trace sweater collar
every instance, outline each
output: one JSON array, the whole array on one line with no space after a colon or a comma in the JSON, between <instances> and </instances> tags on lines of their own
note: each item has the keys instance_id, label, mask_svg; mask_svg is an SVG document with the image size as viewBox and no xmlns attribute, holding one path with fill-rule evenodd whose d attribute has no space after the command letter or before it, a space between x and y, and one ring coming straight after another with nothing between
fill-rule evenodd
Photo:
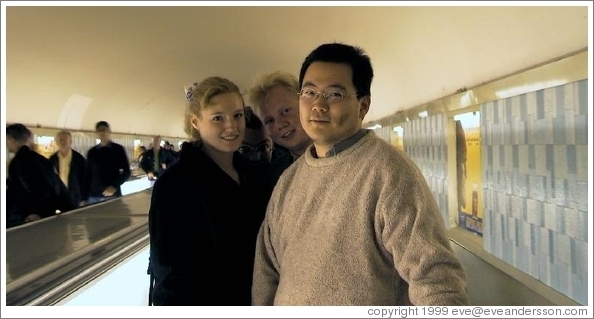
<instances>
[{"instance_id":1,"label":"sweater collar","mask_svg":"<svg viewBox=\"0 0 594 319\"><path fill-rule=\"evenodd\" d=\"M356 143L368 133L371 131L368 129L360 129L357 133L352 136L337 143L327 152L325 157L332 157L345 150ZM314 145L311 148L311 153L313 157L318 158L318 156Z\"/></svg>"},{"instance_id":2,"label":"sweater collar","mask_svg":"<svg viewBox=\"0 0 594 319\"><path fill-rule=\"evenodd\" d=\"M357 138L353 142L352 144L347 147L343 149L334 156L319 158L314 156L314 144L310 145L302 157L308 165L317 167L320 166L325 166L334 164L360 149L362 145L371 140L375 136L374 133L367 129L362 129L367 132L365 132L360 135L356 134Z\"/></svg>"}]
</instances>

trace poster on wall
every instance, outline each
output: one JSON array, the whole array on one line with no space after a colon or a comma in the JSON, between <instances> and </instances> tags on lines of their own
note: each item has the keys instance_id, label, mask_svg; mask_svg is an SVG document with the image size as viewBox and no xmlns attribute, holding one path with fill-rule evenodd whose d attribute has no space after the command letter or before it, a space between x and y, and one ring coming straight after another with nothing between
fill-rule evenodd
<instances>
[{"instance_id":1,"label":"poster on wall","mask_svg":"<svg viewBox=\"0 0 594 319\"><path fill-rule=\"evenodd\" d=\"M390 134L390 140L392 145L401 150L404 150L403 143L403 127L401 126L394 126L391 131Z\"/></svg>"},{"instance_id":2,"label":"poster on wall","mask_svg":"<svg viewBox=\"0 0 594 319\"><path fill-rule=\"evenodd\" d=\"M459 226L482 236L483 232L483 215L481 165L480 130L480 116L478 111L455 116L454 119L456 123L456 149L457 171L458 214L458 220Z\"/></svg>"}]
</instances>

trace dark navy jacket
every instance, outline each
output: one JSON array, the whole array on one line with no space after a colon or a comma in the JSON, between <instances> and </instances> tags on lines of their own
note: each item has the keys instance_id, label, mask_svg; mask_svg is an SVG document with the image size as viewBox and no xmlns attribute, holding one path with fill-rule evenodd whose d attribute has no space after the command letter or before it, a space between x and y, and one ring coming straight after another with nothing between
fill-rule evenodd
<instances>
[{"instance_id":1,"label":"dark navy jacket","mask_svg":"<svg viewBox=\"0 0 594 319\"><path fill-rule=\"evenodd\" d=\"M234 153L234 165L240 176L240 185L231 178L196 145L187 143L182 148L179 161L166 170L154 185L149 216L151 267L155 282L152 297L154 305L251 305L251 287L256 237L263 219L271 191L265 173L249 167L238 152Z\"/></svg>"},{"instance_id":2,"label":"dark navy jacket","mask_svg":"<svg viewBox=\"0 0 594 319\"><path fill-rule=\"evenodd\" d=\"M85 176L86 164L87 162L83 155L76 151L72 149L72 157L69 170L68 183L68 191L69 197L74 207L78 207L81 201L85 200L88 196L88 194L83 194L83 190L85 183ZM53 153L49 158L59 175L60 171L60 168L58 152Z\"/></svg>"},{"instance_id":3,"label":"dark navy jacket","mask_svg":"<svg viewBox=\"0 0 594 319\"><path fill-rule=\"evenodd\" d=\"M294 161L294 159L289 150L279 145L275 144L274 149L272 155L271 161L268 167L268 174L273 187L276 183L282 174Z\"/></svg>"},{"instance_id":4,"label":"dark navy jacket","mask_svg":"<svg viewBox=\"0 0 594 319\"><path fill-rule=\"evenodd\" d=\"M154 164L155 158L153 149L150 149L144 152L141 157L140 167L147 173L152 172L156 177L161 176L166 169L177 161L177 156L170 151L161 147L158 152L158 166L159 168L155 173L154 168ZM162 164L166 164L166 168L163 168Z\"/></svg>"},{"instance_id":5,"label":"dark navy jacket","mask_svg":"<svg viewBox=\"0 0 594 319\"><path fill-rule=\"evenodd\" d=\"M99 144L91 148L87 154L87 167L85 175L85 186L83 189L83 197L86 201L89 196L94 197L103 197L102 193L107 187L112 186L117 190L113 197L118 197L122 195L121 190L121 185L127 181L131 175L130 166L126 152L122 145L110 141L105 147Z\"/></svg>"},{"instance_id":6,"label":"dark navy jacket","mask_svg":"<svg viewBox=\"0 0 594 319\"><path fill-rule=\"evenodd\" d=\"M8 167L8 173L6 195L7 223L7 228L20 225L24 223L27 216L31 214L37 214L42 218L54 216L57 210L64 212L69 211L75 207L69 201L67 190L54 169L53 165L50 160L26 146L22 146L16 153Z\"/></svg>"}]
</instances>

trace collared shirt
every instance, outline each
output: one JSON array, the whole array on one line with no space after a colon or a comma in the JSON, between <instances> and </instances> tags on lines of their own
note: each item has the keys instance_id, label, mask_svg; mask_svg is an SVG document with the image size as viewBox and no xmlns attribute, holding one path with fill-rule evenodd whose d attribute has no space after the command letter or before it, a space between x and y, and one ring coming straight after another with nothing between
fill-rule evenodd
<instances>
[{"instance_id":1,"label":"collared shirt","mask_svg":"<svg viewBox=\"0 0 594 319\"><path fill-rule=\"evenodd\" d=\"M58 151L59 165L59 172L60 178L64 184L68 187L68 179L72 157L72 150L70 149L65 156L61 154L63 153L59 152Z\"/></svg>"},{"instance_id":2,"label":"collared shirt","mask_svg":"<svg viewBox=\"0 0 594 319\"><path fill-rule=\"evenodd\" d=\"M360 129L357 133L350 137L337 143L326 153L326 157L334 156L343 151L347 149L358 141L368 133L371 131L368 129ZM317 158L318 157L314 146L311 151L313 156Z\"/></svg>"}]
</instances>

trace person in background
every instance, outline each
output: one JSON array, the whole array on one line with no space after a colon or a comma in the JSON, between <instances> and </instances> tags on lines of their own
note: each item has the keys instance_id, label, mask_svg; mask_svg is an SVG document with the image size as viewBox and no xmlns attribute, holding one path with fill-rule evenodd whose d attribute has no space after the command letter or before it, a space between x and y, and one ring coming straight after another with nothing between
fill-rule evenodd
<instances>
[{"instance_id":1,"label":"person in background","mask_svg":"<svg viewBox=\"0 0 594 319\"><path fill-rule=\"evenodd\" d=\"M267 133L259 118L254 113L250 106L245 106L245 113L246 125L245 136L241 145L238 151L245 159L255 165L269 165L272 157L272 153L274 149L272 140Z\"/></svg>"},{"instance_id":2,"label":"person in background","mask_svg":"<svg viewBox=\"0 0 594 319\"><path fill-rule=\"evenodd\" d=\"M74 207L78 207L83 206L84 202L83 188L85 184L84 180L87 161L82 154L72 149L72 133L66 130L63 130L57 133L56 138L58 150L49 157L59 175L61 180L67 188L70 200Z\"/></svg>"},{"instance_id":3,"label":"person in background","mask_svg":"<svg viewBox=\"0 0 594 319\"><path fill-rule=\"evenodd\" d=\"M139 154L141 155L138 155L137 161L139 164L139 166L142 160L142 158L144 154L147 150L145 146L139 146Z\"/></svg>"},{"instance_id":4,"label":"person in background","mask_svg":"<svg viewBox=\"0 0 594 319\"><path fill-rule=\"evenodd\" d=\"M254 112L264 125L268 134L274 142L274 149L271 160L270 170L274 184L286 168L292 164L305 150L311 144L311 140L304 131L299 119L298 100L298 81L292 74L282 71L275 71L257 77L248 92L250 102Z\"/></svg>"},{"instance_id":5,"label":"person in background","mask_svg":"<svg viewBox=\"0 0 594 319\"><path fill-rule=\"evenodd\" d=\"M378 137L370 130L362 128L362 122L370 107L373 72L370 59L361 48L338 43L328 43L315 48L303 61L299 78L299 116L304 129L313 142L299 159L286 170L276 184L258 237L254 270L253 305L382 305L468 305L466 272L452 250L440 210L420 170L406 154Z\"/></svg>"},{"instance_id":6,"label":"person in background","mask_svg":"<svg viewBox=\"0 0 594 319\"><path fill-rule=\"evenodd\" d=\"M263 173L250 167L237 151L243 141L245 132L244 103L238 87L233 82L221 77L210 77L200 82L186 95L188 99L186 115L185 130L192 140L183 144L178 162L165 171L154 184L149 213L150 253L149 272L154 283L150 291L149 301L154 305L250 305L253 267L256 238L270 195Z\"/></svg>"},{"instance_id":7,"label":"person in background","mask_svg":"<svg viewBox=\"0 0 594 319\"><path fill-rule=\"evenodd\" d=\"M142 159L140 163L140 167L147 173L149 180L154 180L161 176L170 165L174 164L177 160L176 156L169 150L161 146L161 137L156 135L153 139L153 148L148 150L142 155Z\"/></svg>"},{"instance_id":8,"label":"person in background","mask_svg":"<svg viewBox=\"0 0 594 319\"><path fill-rule=\"evenodd\" d=\"M164 148L166 149L175 156L176 161L179 155L179 152L175 150L175 146L168 141L165 141L165 143Z\"/></svg>"},{"instance_id":9,"label":"person in background","mask_svg":"<svg viewBox=\"0 0 594 319\"><path fill-rule=\"evenodd\" d=\"M122 196L121 185L127 181L131 175L129 161L125 150L122 145L111 141L111 132L109 124L105 121L98 121L95 126L95 130L100 143L92 147L87 154L87 169L85 175L85 187L82 193L86 195L86 204L92 204Z\"/></svg>"},{"instance_id":10,"label":"person in background","mask_svg":"<svg viewBox=\"0 0 594 319\"><path fill-rule=\"evenodd\" d=\"M38 153L31 149L33 136L32 132L25 126L19 123L6 125L6 144L8 151L15 154L8 167L6 186L6 227L10 228L55 215L57 211L66 212L76 207L70 201L66 187L62 182L57 174L51 161Z\"/></svg>"}]
</instances>

